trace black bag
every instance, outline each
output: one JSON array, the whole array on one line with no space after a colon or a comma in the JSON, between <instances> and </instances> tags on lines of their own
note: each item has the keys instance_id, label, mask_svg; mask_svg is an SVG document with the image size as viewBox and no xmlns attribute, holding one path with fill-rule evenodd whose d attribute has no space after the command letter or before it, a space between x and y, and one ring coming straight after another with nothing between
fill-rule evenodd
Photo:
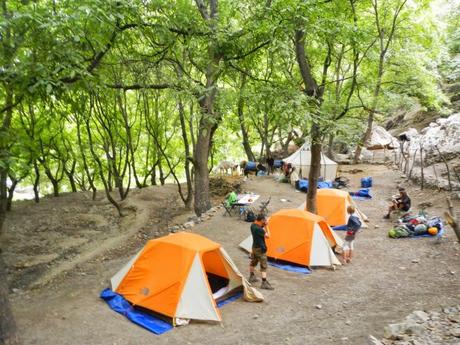
<instances>
[{"instance_id":1,"label":"black bag","mask_svg":"<svg viewBox=\"0 0 460 345\"><path fill-rule=\"evenodd\" d=\"M251 210L249 210L246 215L246 217L245 221L248 222L254 222L256 219L255 213Z\"/></svg>"}]
</instances>

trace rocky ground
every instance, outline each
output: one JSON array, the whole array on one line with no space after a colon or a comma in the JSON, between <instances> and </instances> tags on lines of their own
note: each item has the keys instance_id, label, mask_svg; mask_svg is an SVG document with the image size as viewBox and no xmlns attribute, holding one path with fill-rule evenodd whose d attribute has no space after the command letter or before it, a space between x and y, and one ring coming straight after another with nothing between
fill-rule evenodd
<instances>
[{"instance_id":1,"label":"rocky ground","mask_svg":"<svg viewBox=\"0 0 460 345\"><path fill-rule=\"evenodd\" d=\"M409 315L401 322L388 325L384 330L384 338L380 341L371 335L369 338L369 344L376 345L433 345L437 344L441 345L456 344L460 344L460 305L452 307L446 307L427 312L420 310L415 311Z\"/></svg>"},{"instance_id":2,"label":"rocky ground","mask_svg":"<svg viewBox=\"0 0 460 345\"><path fill-rule=\"evenodd\" d=\"M247 272L248 258L237 246L249 233L249 224L234 217L224 216L222 210L211 212L197 222L192 213L181 210L174 186L154 187L132 192L124 205L130 214L120 220L113 209L103 198L93 201L84 193L68 194L58 198L47 198L37 205L30 201L17 203L7 221L7 241L5 247L13 308L24 344L282 344L367 344L370 333L377 338L384 337L384 325L397 323L414 310L435 310L460 305L460 246L450 228L441 242L431 238L393 240L386 236L391 223L381 218L389 199L398 184L406 186L415 206L428 201L434 205L426 210L431 215L441 215L445 209L445 193L432 190L422 190L404 179L398 171L376 165L344 166L342 174L350 178L352 184L349 190L357 190L361 176L373 176L372 201L357 201L359 206L371 219L370 227L358 235L354 263L334 270L318 269L308 276L269 268L269 278L276 290L265 292L266 302L259 304L247 303L240 300L226 305L222 310L223 324L195 322L160 336L153 335L110 310L98 296L111 277L148 239L168 233L168 229L188 223L185 230L196 232L222 244L243 273ZM288 184L280 184L271 177L251 177L241 188L260 194L259 202L271 196L270 213L282 208L295 208L305 200L305 194L297 192ZM222 196L214 198L215 206L221 202ZM455 200L455 207L460 208L460 200Z\"/></svg>"}]
</instances>

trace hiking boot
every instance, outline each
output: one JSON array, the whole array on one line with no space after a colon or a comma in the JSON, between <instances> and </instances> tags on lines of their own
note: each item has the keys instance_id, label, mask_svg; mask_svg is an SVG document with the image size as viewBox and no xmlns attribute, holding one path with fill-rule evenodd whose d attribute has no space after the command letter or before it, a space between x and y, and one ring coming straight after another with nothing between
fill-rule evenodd
<instances>
[{"instance_id":1,"label":"hiking boot","mask_svg":"<svg viewBox=\"0 0 460 345\"><path fill-rule=\"evenodd\" d=\"M262 289L270 290L274 290L274 289L267 280L263 280L260 287Z\"/></svg>"},{"instance_id":2,"label":"hiking boot","mask_svg":"<svg viewBox=\"0 0 460 345\"><path fill-rule=\"evenodd\" d=\"M390 219L390 215L388 214L386 215L385 216L384 214L383 219Z\"/></svg>"},{"instance_id":3,"label":"hiking boot","mask_svg":"<svg viewBox=\"0 0 460 345\"><path fill-rule=\"evenodd\" d=\"M249 277L248 282L252 284L258 282L259 280L256 276L255 274L251 274Z\"/></svg>"}]
</instances>

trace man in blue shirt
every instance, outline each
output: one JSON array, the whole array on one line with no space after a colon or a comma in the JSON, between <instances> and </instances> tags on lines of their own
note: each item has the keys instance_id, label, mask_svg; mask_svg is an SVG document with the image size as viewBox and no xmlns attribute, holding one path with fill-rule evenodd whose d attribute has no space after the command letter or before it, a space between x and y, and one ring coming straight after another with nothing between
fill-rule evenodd
<instances>
[{"instance_id":1,"label":"man in blue shirt","mask_svg":"<svg viewBox=\"0 0 460 345\"><path fill-rule=\"evenodd\" d=\"M354 248L354 242L356 234L361 227L361 222L358 217L354 214L355 210L354 206L351 205L347 207L347 213L349 214L349 218L347 224L347 230L343 247L343 257L345 263L350 263L352 256Z\"/></svg>"}]
</instances>

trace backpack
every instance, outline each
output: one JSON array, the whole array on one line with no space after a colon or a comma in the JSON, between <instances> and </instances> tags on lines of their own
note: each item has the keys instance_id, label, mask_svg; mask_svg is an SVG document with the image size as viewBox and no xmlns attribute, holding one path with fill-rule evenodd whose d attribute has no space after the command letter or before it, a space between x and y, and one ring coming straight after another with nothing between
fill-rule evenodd
<instances>
[{"instance_id":1,"label":"backpack","mask_svg":"<svg viewBox=\"0 0 460 345\"><path fill-rule=\"evenodd\" d=\"M254 222L256 219L255 213L251 210L250 210L246 213L246 217L245 221L248 222Z\"/></svg>"}]
</instances>

